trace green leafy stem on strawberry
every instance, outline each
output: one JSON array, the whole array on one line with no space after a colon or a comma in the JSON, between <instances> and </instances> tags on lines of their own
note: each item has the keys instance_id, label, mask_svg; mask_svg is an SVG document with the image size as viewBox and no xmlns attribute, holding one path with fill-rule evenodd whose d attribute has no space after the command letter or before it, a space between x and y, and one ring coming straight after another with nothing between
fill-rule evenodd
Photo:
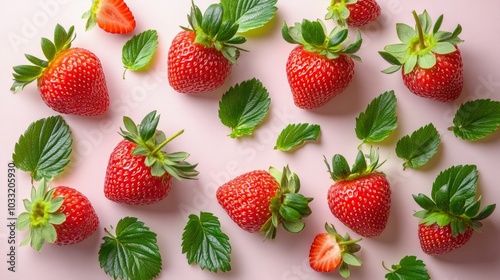
<instances>
[{"instance_id":1,"label":"green leafy stem on strawberry","mask_svg":"<svg viewBox=\"0 0 500 280\"><path fill-rule=\"evenodd\" d=\"M393 65L383 71L388 74L393 73L404 67L404 74L410 73L417 65L424 69L431 69L436 63L436 59L435 54L448 54L456 51L456 45L464 41L458 37L462 30L461 25L458 25L453 32L439 31L443 20L443 14L438 18L433 26L431 17L426 10L418 16L414 10L412 13L416 23L415 29L403 23L397 23L396 28L397 34L402 43L387 45L379 54L388 62Z\"/></svg>"},{"instance_id":2,"label":"green leafy stem on strawberry","mask_svg":"<svg viewBox=\"0 0 500 280\"><path fill-rule=\"evenodd\" d=\"M181 152L167 153L162 150L164 146L185 131L182 130L167 138L163 132L157 129L160 116L156 114L155 110L146 115L139 125L136 125L133 120L125 116L123 119L126 131L122 128L120 134L127 140L137 144L132 153L137 156L145 156L145 165L151 168L152 175L160 177L167 172L175 178L179 180L184 179L193 179L200 173L196 170L197 164L191 164L185 160L190 156L185 152Z\"/></svg>"},{"instance_id":3,"label":"green leafy stem on strawberry","mask_svg":"<svg viewBox=\"0 0 500 280\"><path fill-rule=\"evenodd\" d=\"M239 56L239 53L244 49L234 46L234 45L246 43L245 37L237 35L238 29L238 24L233 20L224 18L224 10L222 4L212 4L202 13L200 9L193 2L190 14L188 16L188 21L191 27L192 28L182 27L184 30L193 31L196 33L195 42L208 47L214 47L222 53L231 63L235 63Z\"/></svg>"},{"instance_id":4,"label":"green leafy stem on strawberry","mask_svg":"<svg viewBox=\"0 0 500 280\"><path fill-rule=\"evenodd\" d=\"M276 231L280 223L288 231L294 233L300 232L305 227L305 223L301 219L308 216L313 212L308 205L313 199L298 193L300 189L300 181L298 175L292 172L291 171L288 166L284 166L282 172L272 166L269 170L269 172L276 180L280 184L281 188L276 191L276 196L272 198L270 208L272 215L261 228L261 232L264 232L266 238L273 239L276 237Z\"/></svg>"},{"instance_id":5,"label":"green leafy stem on strawberry","mask_svg":"<svg viewBox=\"0 0 500 280\"><path fill-rule=\"evenodd\" d=\"M62 51L70 48L72 42L76 36L74 32L74 26L72 26L66 31L61 25L57 24L55 28L54 36L54 40L53 42L46 38L41 38L41 44L43 53L47 60L44 60L29 54L25 54L25 57L34 65L21 65L13 67L14 73L13 72L14 82L11 87L11 91L17 93L23 90L25 86L41 77L44 71L49 65L50 62Z\"/></svg>"},{"instance_id":6,"label":"green leafy stem on strawberry","mask_svg":"<svg viewBox=\"0 0 500 280\"><path fill-rule=\"evenodd\" d=\"M56 188L48 189L48 183L43 179L42 179L38 188L32 187L31 194L31 201L27 200L23 201L26 206L27 211L20 214L17 220L16 226L18 230L24 230L29 228L29 233L22 242L21 245L25 245L30 243L31 247L40 252L45 242L54 243L57 238L57 234L54 225L60 225L66 220L66 216L64 214L57 211L63 204L64 198L60 197L53 198L53 194Z\"/></svg>"},{"instance_id":7,"label":"green leafy stem on strawberry","mask_svg":"<svg viewBox=\"0 0 500 280\"><path fill-rule=\"evenodd\" d=\"M476 165L461 165L451 167L439 174L432 186L431 197L421 193L413 196L416 203L424 209L413 214L422 220L419 222L428 225L437 224L442 227L450 225L453 237L464 234L469 227L476 231L482 226L481 220L485 219L491 215L495 209L496 204L492 204L487 206L480 211L480 202L481 198L475 199L477 188L477 183L478 177Z\"/></svg>"},{"instance_id":8,"label":"green leafy stem on strawberry","mask_svg":"<svg viewBox=\"0 0 500 280\"><path fill-rule=\"evenodd\" d=\"M325 156L324 159L329 173L331 177L334 181L349 180L353 180L378 171L376 170L386 162L384 161L379 163L379 154L378 150L371 147L370 150L370 154L367 156L361 151L358 151L358 153L354 163L351 170L345 157L339 154L334 155L332 159L332 165L330 166ZM370 163L367 165L367 157Z\"/></svg>"},{"instance_id":9,"label":"green leafy stem on strawberry","mask_svg":"<svg viewBox=\"0 0 500 280\"><path fill-rule=\"evenodd\" d=\"M362 42L361 34L358 29L355 42L347 46L342 45L348 38L348 29L337 26L328 34L326 34L326 27L322 20L310 21L305 19L300 23L295 23L295 26L289 27L285 22L282 27L282 37L289 43L303 45L306 50L313 53L318 53L325 56L330 59L336 58L341 54L345 54L358 61L361 61L361 58L355 54L360 49Z\"/></svg>"}]
</instances>

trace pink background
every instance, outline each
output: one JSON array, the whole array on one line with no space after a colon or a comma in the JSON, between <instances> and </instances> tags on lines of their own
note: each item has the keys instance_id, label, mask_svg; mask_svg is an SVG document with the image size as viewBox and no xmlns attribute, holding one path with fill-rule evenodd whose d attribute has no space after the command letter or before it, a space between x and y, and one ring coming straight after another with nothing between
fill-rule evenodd
<instances>
[{"instance_id":1,"label":"pink background","mask_svg":"<svg viewBox=\"0 0 500 280\"><path fill-rule=\"evenodd\" d=\"M361 29L364 41L359 54L364 62L357 63L354 81L348 89L325 106L315 111L304 111L294 106L286 79L284 67L289 52L293 47L281 38L280 28L283 21L292 24L305 18L312 20L324 17L329 1L279 0L277 16L263 35L249 37L243 47L251 52L242 54L229 79L220 90L201 96L190 96L176 93L169 87L166 73L168 48L180 25L187 25L186 17L192 1L171 0L127 1L138 23L135 33L154 28L159 32L159 47L152 66L147 72L126 74L126 79L122 81L121 47L132 35L111 35L97 28L86 33L81 15L89 8L91 1L42 0L38 1L2 1L0 35L2 100L1 175L0 279L69 279L110 279L99 267L97 255L105 227L116 224L121 217L135 216L157 233L164 267L158 279L341 279L337 272L323 274L312 271L306 261L313 236L323 231L324 222L333 223L342 234L347 230L329 211L325 196L331 183L323 161L323 155L329 159L336 153L344 154L352 164L360 142L354 132L354 120L372 99L387 90L394 90L398 98L398 129L384 142L375 145L388 160L379 170L386 173L391 183L393 204L387 228L380 237L362 239L359 257L365 262L361 268L353 268L351 279L384 279L385 271L380 263L394 264L407 255L415 255L426 263L432 279L446 280L497 279L500 272L498 243L500 210L484 222L482 232L475 234L466 246L445 256L431 257L421 251L417 235L417 219L411 216L418 208L411 195L421 192L429 194L432 183L439 172L453 165L476 164L480 173L479 186L483 206L499 202L498 167L500 132L475 143L464 142L447 130L459 105L466 101L481 98L499 99L500 80L499 61L500 29L499 2L490 0L477 4L466 1L426 1L380 0L383 15L379 20ZM28 247L16 247L16 273L7 271L7 193L6 173L15 142L32 121L57 114L44 105L34 84L15 96L10 91L12 66L26 63L24 52L42 57L39 45L40 36L51 38L56 22L68 27L75 24L77 36L72 46L87 48L97 54L103 64L111 97L111 109L102 117L63 116L73 131L74 149L71 166L53 184L71 186L80 190L91 200L100 218L101 226L95 234L80 244L63 247L47 244L40 254ZM117 132L122 125L122 115L138 120L155 108L162 115L159 128L169 135L184 128L186 132L167 146L170 151L188 151L192 162L199 162L199 180L175 182L170 195L158 205L135 207L115 204L103 196L103 182L109 153L121 139ZM459 22L463 27L461 48L465 67L465 86L462 96L452 103L444 104L417 97L409 93L398 74L386 75L380 72L389 65L376 53L387 44L398 43L394 24L401 21L413 26L412 9L421 13L426 8L434 19L444 13L443 29L452 31ZM233 223L216 201L215 190L219 185L244 172L275 166L279 168L287 164L301 177L303 195L316 198L311 204L313 214L305 220L307 225L304 231L296 235L280 230L275 241L263 241L263 236L246 233ZM181 234L190 213L211 212L220 218L223 231L229 235L232 248L232 272L212 273L187 264L186 257L181 252ZM254 136L235 140L228 137L229 129L222 125L217 115L218 103L222 95L230 86L254 77L259 78L271 94L271 109L265 122L256 129ZM437 156L425 167L416 171L402 169L402 161L394 153L397 140L431 121L439 130L442 140ZM301 122L321 124L321 138L292 153L284 153L273 149L278 134L287 124ZM22 199L29 197L29 174L17 171L17 214L23 210ZM214 1L196 0L196 4L203 10ZM18 244L26 232L16 232Z\"/></svg>"}]
</instances>

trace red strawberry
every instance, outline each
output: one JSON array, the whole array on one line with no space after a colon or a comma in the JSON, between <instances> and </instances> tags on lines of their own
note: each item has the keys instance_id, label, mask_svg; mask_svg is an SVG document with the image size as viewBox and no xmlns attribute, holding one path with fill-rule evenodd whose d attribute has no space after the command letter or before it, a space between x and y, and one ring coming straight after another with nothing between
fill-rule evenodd
<instances>
[{"instance_id":1,"label":"red strawberry","mask_svg":"<svg viewBox=\"0 0 500 280\"><path fill-rule=\"evenodd\" d=\"M184 152L167 153L162 150L165 145L183 132L179 132L167 139L163 132L156 130L159 121L159 117L154 110L146 116L138 127L129 117L124 117L124 123L127 131L121 130L121 134L125 139L120 142L111 153L105 177L104 193L107 198L116 202L133 205L146 205L156 203L167 196L171 187L171 178L182 179L191 179L197 176L196 165L192 165L184 160L190 155Z\"/></svg>"},{"instance_id":2,"label":"red strawberry","mask_svg":"<svg viewBox=\"0 0 500 280\"><path fill-rule=\"evenodd\" d=\"M337 233L333 225L325 224L326 233L321 233L316 235L311 246L309 254L309 262L312 269L319 272L331 272L340 266L339 271L344 278L348 278L350 275L349 265L359 266L363 263L354 254L362 248L356 243L361 240L352 240L348 233L343 237Z\"/></svg>"},{"instance_id":3,"label":"red strawberry","mask_svg":"<svg viewBox=\"0 0 500 280\"><path fill-rule=\"evenodd\" d=\"M307 198L298 193L300 186L299 178L286 167L281 172L276 169L271 167L269 171L261 170L252 171L241 175L220 186L216 192L216 196L219 203L237 225L246 231L253 233L261 232L265 234L266 238L275 239L277 227L281 223L286 230L292 232L299 232L304 228L305 224L301 219L311 214L311 210L308 205L312 198Z\"/></svg>"},{"instance_id":4,"label":"red strawberry","mask_svg":"<svg viewBox=\"0 0 500 280\"><path fill-rule=\"evenodd\" d=\"M436 63L431 69L426 69L416 66L410 73L406 74L402 71L403 81L406 87L412 92L419 96L445 102L453 101L459 97L463 88L463 67L461 53L457 46L454 52L446 54L435 54L436 59Z\"/></svg>"},{"instance_id":5,"label":"red strawberry","mask_svg":"<svg viewBox=\"0 0 500 280\"><path fill-rule=\"evenodd\" d=\"M23 65L14 67L14 81L11 90L17 93L30 83L37 80L41 97L48 106L59 113L87 116L102 115L109 106L109 97L103 69L99 59L90 51L80 48L71 48L71 43L74 38L74 27L70 27L67 32L62 26L56 25L54 43L43 37L42 42L42 49L48 61L42 60L30 55L25 56L35 65Z\"/></svg>"},{"instance_id":6,"label":"red strawberry","mask_svg":"<svg viewBox=\"0 0 500 280\"><path fill-rule=\"evenodd\" d=\"M89 30L97 24L103 30L110 33L123 34L132 32L136 26L135 18L129 8L123 0L93 0L90 10L83 15L83 19L87 19L86 30Z\"/></svg>"},{"instance_id":7,"label":"red strawberry","mask_svg":"<svg viewBox=\"0 0 500 280\"><path fill-rule=\"evenodd\" d=\"M283 38L290 43L300 45L293 49L289 55L286 65L286 72L295 105L300 108L305 109L316 109L326 104L337 95L344 91L350 84L354 75L354 64L353 59L360 60L354 53L358 51L362 42L360 34L358 30L356 42L344 48L341 44L346 40L348 33L347 29L336 28L327 37L323 22L317 21L312 22L304 19L303 22L289 28L285 23L282 29Z\"/></svg>"},{"instance_id":8,"label":"red strawberry","mask_svg":"<svg viewBox=\"0 0 500 280\"><path fill-rule=\"evenodd\" d=\"M245 42L245 38L236 35L238 25L230 21L226 21L222 22L223 9L221 4L214 4L209 6L203 16L198 7L193 4L190 15L188 17L192 29L185 28L173 40L168 53L168 77L169 83L177 92L184 93L203 93L212 91L218 88L225 82L231 71L232 66L236 61L239 56L240 49L234 46L234 44L240 44Z\"/></svg>"},{"instance_id":9,"label":"red strawberry","mask_svg":"<svg viewBox=\"0 0 500 280\"><path fill-rule=\"evenodd\" d=\"M382 57L393 65L382 72L387 73L394 73L402 68L401 72L405 86L415 95L443 102L451 102L459 97L463 88L463 66L461 54L457 46L459 43L463 42L458 36L462 29L460 25L452 32L439 31L443 18L442 14L438 19L431 31L432 21L426 10L419 16L414 10L413 13L416 23L416 30L405 24L399 23L395 26L402 43L385 46L384 51L379 52Z\"/></svg>"},{"instance_id":10,"label":"red strawberry","mask_svg":"<svg viewBox=\"0 0 500 280\"><path fill-rule=\"evenodd\" d=\"M496 206L495 204L488 205L484 209L480 211L480 199L475 200L478 178L477 167L473 165L460 165L451 167L439 174L432 186L431 197L421 194L413 196L414 200L424 209L414 214L421 219L418 228L418 234L423 252L430 255L439 255L448 253L466 244L471 237L474 231L477 231L482 225L480 221L490 216L493 212Z\"/></svg>"},{"instance_id":11,"label":"red strawberry","mask_svg":"<svg viewBox=\"0 0 500 280\"><path fill-rule=\"evenodd\" d=\"M471 227L467 227L464 233L453 236L450 224L442 227L437 224L427 225L420 223L418 227L418 235L420 240L420 244L422 249L424 253L431 255L439 255L447 253L452 251L464 245L471 237L474 231Z\"/></svg>"},{"instance_id":12,"label":"red strawberry","mask_svg":"<svg viewBox=\"0 0 500 280\"><path fill-rule=\"evenodd\" d=\"M359 152L351 172L346 160L343 156L338 154L333 157L332 162L332 169L325 158L325 162L331 177L336 182L329 188L328 195L328 204L331 211L341 222L358 234L365 237L372 237L380 235L386 227L390 212L391 198L391 192L389 183L384 174L375 170L382 165L378 163L378 153L372 149L370 156L370 166L367 165L365 157L361 151Z\"/></svg>"},{"instance_id":13,"label":"red strawberry","mask_svg":"<svg viewBox=\"0 0 500 280\"><path fill-rule=\"evenodd\" d=\"M332 0L330 5L328 8L328 12L325 18L334 20L341 26L345 26L346 24L352 27L360 27L369 23L375 20L380 17L381 13L381 8L375 0Z\"/></svg>"},{"instance_id":14,"label":"red strawberry","mask_svg":"<svg viewBox=\"0 0 500 280\"><path fill-rule=\"evenodd\" d=\"M23 245L30 243L31 247L38 251L42 249L45 241L59 245L68 245L78 243L87 238L95 232L99 225L99 220L93 207L87 197L75 189L65 186L59 186L49 190L47 182L42 180L38 188L33 187L30 201L26 199L24 202L27 211L20 214L17 220L16 227L20 230L24 230L29 228L29 232L22 244Z\"/></svg>"}]
</instances>

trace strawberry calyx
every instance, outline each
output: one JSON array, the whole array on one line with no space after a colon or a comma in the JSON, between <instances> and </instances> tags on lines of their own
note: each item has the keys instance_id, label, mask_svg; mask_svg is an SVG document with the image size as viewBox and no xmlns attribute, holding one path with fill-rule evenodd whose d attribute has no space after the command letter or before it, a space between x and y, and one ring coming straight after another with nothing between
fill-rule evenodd
<instances>
[{"instance_id":1,"label":"strawberry calyx","mask_svg":"<svg viewBox=\"0 0 500 280\"><path fill-rule=\"evenodd\" d=\"M87 19L85 27L86 32L87 31L93 29L97 24L97 13L101 5L101 0L93 0L92 3L91 8L81 16L83 19Z\"/></svg>"},{"instance_id":2,"label":"strawberry calyx","mask_svg":"<svg viewBox=\"0 0 500 280\"><path fill-rule=\"evenodd\" d=\"M455 52L457 49L456 45L464 41L458 37L462 30L461 24L458 25L453 32L441 31L440 29L443 19L443 15L439 16L434 25L430 16L426 10L421 14L418 15L414 10L412 13L416 23L414 28L402 23L396 23L396 29L398 37L402 43L388 45L384 47L384 51L379 51L379 54L388 62L393 65L381 72L388 74L393 73L399 70L403 67L404 74L408 74L417 66L423 69L431 69L436 63L436 55L443 55Z\"/></svg>"},{"instance_id":3,"label":"strawberry calyx","mask_svg":"<svg viewBox=\"0 0 500 280\"><path fill-rule=\"evenodd\" d=\"M26 54L24 55L33 65L21 65L13 67L14 73L13 72L14 82L10 89L13 93L17 93L23 90L25 86L36 80L42 76L46 68L48 68L52 60L61 52L70 48L72 42L76 36L74 32L74 26L72 26L66 31L61 25L57 24L54 33L54 40L52 41L46 38L41 38L41 47L46 60L38 58L32 55Z\"/></svg>"},{"instance_id":4,"label":"strawberry calyx","mask_svg":"<svg viewBox=\"0 0 500 280\"><path fill-rule=\"evenodd\" d=\"M223 5L219 3L210 5L205 11L204 14L192 1L192 8L187 20L192 28L183 27L181 26L182 29L195 32L196 36L194 42L207 47L214 47L224 55L224 57L232 63L236 63L241 51L245 51L245 50L234 45L242 44L246 42L246 38L237 34L239 26L235 21L224 18L224 12Z\"/></svg>"},{"instance_id":5,"label":"strawberry calyx","mask_svg":"<svg viewBox=\"0 0 500 280\"><path fill-rule=\"evenodd\" d=\"M200 173L196 170L197 164L191 164L185 160L190 156L185 152L166 153L163 149L167 144L178 136L184 132L182 130L167 138L163 132L157 129L160 116L156 114L155 110L146 115L139 125L136 125L133 120L125 116L123 119L126 130L120 129L120 134L127 140L138 145L132 150L132 156L145 156L145 165L151 168L151 175L160 177L167 173L179 180L184 179L193 179Z\"/></svg>"},{"instance_id":6,"label":"strawberry calyx","mask_svg":"<svg viewBox=\"0 0 500 280\"><path fill-rule=\"evenodd\" d=\"M64 197L53 197L55 188L49 189L49 184L45 179L41 179L38 188L32 186L31 195L31 200L25 199L23 201L26 211L20 214L17 219L16 228L21 231L29 229L28 234L22 242L21 245L25 245L29 243L32 248L39 252L40 252L45 242L54 243L57 239L57 234L54 225L61 225L66 219L66 215L57 211L64 202Z\"/></svg>"},{"instance_id":7,"label":"strawberry calyx","mask_svg":"<svg viewBox=\"0 0 500 280\"><path fill-rule=\"evenodd\" d=\"M469 227L476 231L482 226L481 220L485 219L491 215L495 209L496 204L491 204L485 207L481 211L480 206L481 197L475 199L476 193L478 175L476 166L472 165L461 165L454 166L440 173L434 182L430 197L424 194L413 195L415 202L424 209L414 213L415 217L420 218L420 223L430 226L436 224L442 227L450 225L453 237L464 234Z\"/></svg>"},{"instance_id":8,"label":"strawberry calyx","mask_svg":"<svg viewBox=\"0 0 500 280\"><path fill-rule=\"evenodd\" d=\"M279 224L282 224L283 228L289 232L296 233L301 231L305 227L305 223L302 220L302 218L309 216L312 212L308 204L314 199L310 198L298 193L300 189L300 181L298 176L290 170L288 166L285 166L282 171L280 171L274 167L270 167L269 172L276 180L280 185L281 188L276 191L276 196L272 198L270 208L272 215L261 228L261 232L265 233L265 238L272 239L276 238L276 232Z\"/></svg>"},{"instance_id":9,"label":"strawberry calyx","mask_svg":"<svg viewBox=\"0 0 500 280\"><path fill-rule=\"evenodd\" d=\"M350 12L346 5L354 4L359 1L357 0L331 0L331 2L328 8L327 9L328 12L325 17L326 20L334 20L339 25L344 27L348 25L346 21L349 16L350 16Z\"/></svg>"},{"instance_id":10,"label":"strawberry calyx","mask_svg":"<svg viewBox=\"0 0 500 280\"><path fill-rule=\"evenodd\" d=\"M358 151L358 153L354 163L351 170L347 161L344 156L339 154L335 154L332 159L332 163L331 166L325 156L324 161L327 167L328 172L333 180L337 182L340 181L348 181L363 177L373 173L381 173L377 170L385 161L379 163L379 153L378 149L374 149L371 146L369 155L365 155L362 151Z\"/></svg>"},{"instance_id":11,"label":"strawberry calyx","mask_svg":"<svg viewBox=\"0 0 500 280\"><path fill-rule=\"evenodd\" d=\"M322 20L310 21L305 19L300 23L295 23L295 26L289 27L285 22L282 27L282 37L289 43L302 45L307 51L327 57L329 59L334 59L343 54L347 55L356 60L361 62L361 58L355 54L360 49L362 42L361 34L359 30L357 30L356 40L351 44L344 46L344 44L348 39L348 29L338 26L333 29L330 33L327 33L327 28Z\"/></svg>"}]
</instances>

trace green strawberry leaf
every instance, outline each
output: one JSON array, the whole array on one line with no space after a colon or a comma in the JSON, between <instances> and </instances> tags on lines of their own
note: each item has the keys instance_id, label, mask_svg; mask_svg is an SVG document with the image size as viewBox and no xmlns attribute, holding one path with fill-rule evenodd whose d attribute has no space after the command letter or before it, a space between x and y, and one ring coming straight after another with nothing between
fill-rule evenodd
<instances>
[{"instance_id":1,"label":"green strawberry leaf","mask_svg":"<svg viewBox=\"0 0 500 280\"><path fill-rule=\"evenodd\" d=\"M429 162L430 159L436 154L440 141L439 133L433 124L432 123L420 128L411 134L403 137L398 141L395 149L398 157L404 159L405 161L403 165L404 168L408 167L415 169L420 167Z\"/></svg>"},{"instance_id":2,"label":"green strawberry leaf","mask_svg":"<svg viewBox=\"0 0 500 280\"><path fill-rule=\"evenodd\" d=\"M260 124L268 113L271 100L270 100L268 91L259 80L254 78L243 82L232 87L223 95L221 100L219 103L219 109L218 114L221 121L224 125L232 129L232 132L228 135L232 138L235 138L252 134L256 126Z\"/></svg>"},{"instance_id":3,"label":"green strawberry leaf","mask_svg":"<svg viewBox=\"0 0 500 280\"><path fill-rule=\"evenodd\" d=\"M219 219L211 213L204 212L200 212L200 217L193 214L189 215L189 219L184 229L182 236L182 253L186 255L189 264L197 263L201 269L208 269L209 271L216 272L219 270L223 272L231 271L230 260L231 246L229 242L229 237L221 231Z\"/></svg>"},{"instance_id":4,"label":"green strawberry leaf","mask_svg":"<svg viewBox=\"0 0 500 280\"><path fill-rule=\"evenodd\" d=\"M282 151L288 151L298 146L303 144L305 141L310 140L315 141L319 137L320 131L320 126L316 124L301 123L297 124L290 124L285 127L278 136L276 144L274 149L278 149Z\"/></svg>"},{"instance_id":5,"label":"green strawberry leaf","mask_svg":"<svg viewBox=\"0 0 500 280\"><path fill-rule=\"evenodd\" d=\"M456 137L469 141L479 140L488 136L500 128L500 101L493 101L489 99L478 99L476 100L467 102L461 105L457 111L453 120L454 125L448 129L453 131Z\"/></svg>"},{"instance_id":6,"label":"green strawberry leaf","mask_svg":"<svg viewBox=\"0 0 500 280\"><path fill-rule=\"evenodd\" d=\"M125 217L118 222L116 228L116 237L106 229L108 236L103 237L104 242L101 245L98 254L98 259L101 267L106 274L116 279L151 279L159 275L162 269L162 260L157 243L157 234L153 232L135 217Z\"/></svg>"},{"instance_id":7,"label":"green strawberry leaf","mask_svg":"<svg viewBox=\"0 0 500 280\"><path fill-rule=\"evenodd\" d=\"M387 268L383 263L384 268L390 272L385 275L386 280L429 280L430 278L424 262L420 260L415 256L406 256L400 260L399 264L395 264L391 266L391 269Z\"/></svg>"},{"instance_id":8,"label":"green strawberry leaf","mask_svg":"<svg viewBox=\"0 0 500 280\"><path fill-rule=\"evenodd\" d=\"M28 128L15 145L14 152L12 156L13 161L17 168L30 173L33 180L39 181L43 178L49 181L57 176L64 171L70 160L69 158L72 150L71 145L72 145L71 132L65 120L60 116L54 116L41 119L30 124Z\"/></svg>"},{"instance_id":9,"label":"green strawberry leaf","mask_svg":"<svg viewBox=\"0 0 500 280\"><path fill-rule=\"evenodd\" d=\"M125 44L122 49L122 61L126 70L138 71L146 67L150 62L157 48L158 44L158 35L156 30L148 30L134 36L129 40Z\"/></svg>"},{"instance_id":10,"label":"green strawberry leaf","mask_svg":"<svg viewBox=\"0 0 500 280\"><path fill-rule=\"evenodd\" d=\"M311 45L316 47L321 46L325 43L326 35L323 26L322 22L318 21L312 21L304 20L302 24L302 36L305 42ZM340 32L336 34L338 36L333 36L329 43L331 45L337 45L343 42L347 37L347 32Z\"/></svg>"},{"instance_id":11,"label":"green strawberry leaf","mask_svg":"<svg viewBox=\"0 0 500 280\"><path fill-rule=\"evenodd\" d=\"M439 208L446 211L449 209L450 201L456 197L461 196L465 197L467 202L473 201L471 200L476 196L478 175L477 167L474 165L460 165L456 166L453 166L441 172L436 178L433 184L431 194L432 199L434 200Z\"/></svg>"},{"instance_id":12,"label":"green strawberry leaf","mask_svg":"<svg viewBox=\"0 0 500 280\"><path fill-rule=\"evenodd\" d=\"M371 101L364 112L361 113L356 120L356 125L355 129L357 137L365 143L379 142L383 140L393 131L397 128L396 103L397 100L393 90L384 93Z\"/></svg>"},{"instance_id":13,"label":"green strawberry leaf","mask_svg":"<svg viewBox=\"0 0 500 280\"><path fill-rule=\"evenodd\" d=\"M238 33L242 33L261 27L270 21L274 17L277 10L276 4L278 0L221 0L224 12L224 19L239 23Z\"/></svg>"}]
</instances>

